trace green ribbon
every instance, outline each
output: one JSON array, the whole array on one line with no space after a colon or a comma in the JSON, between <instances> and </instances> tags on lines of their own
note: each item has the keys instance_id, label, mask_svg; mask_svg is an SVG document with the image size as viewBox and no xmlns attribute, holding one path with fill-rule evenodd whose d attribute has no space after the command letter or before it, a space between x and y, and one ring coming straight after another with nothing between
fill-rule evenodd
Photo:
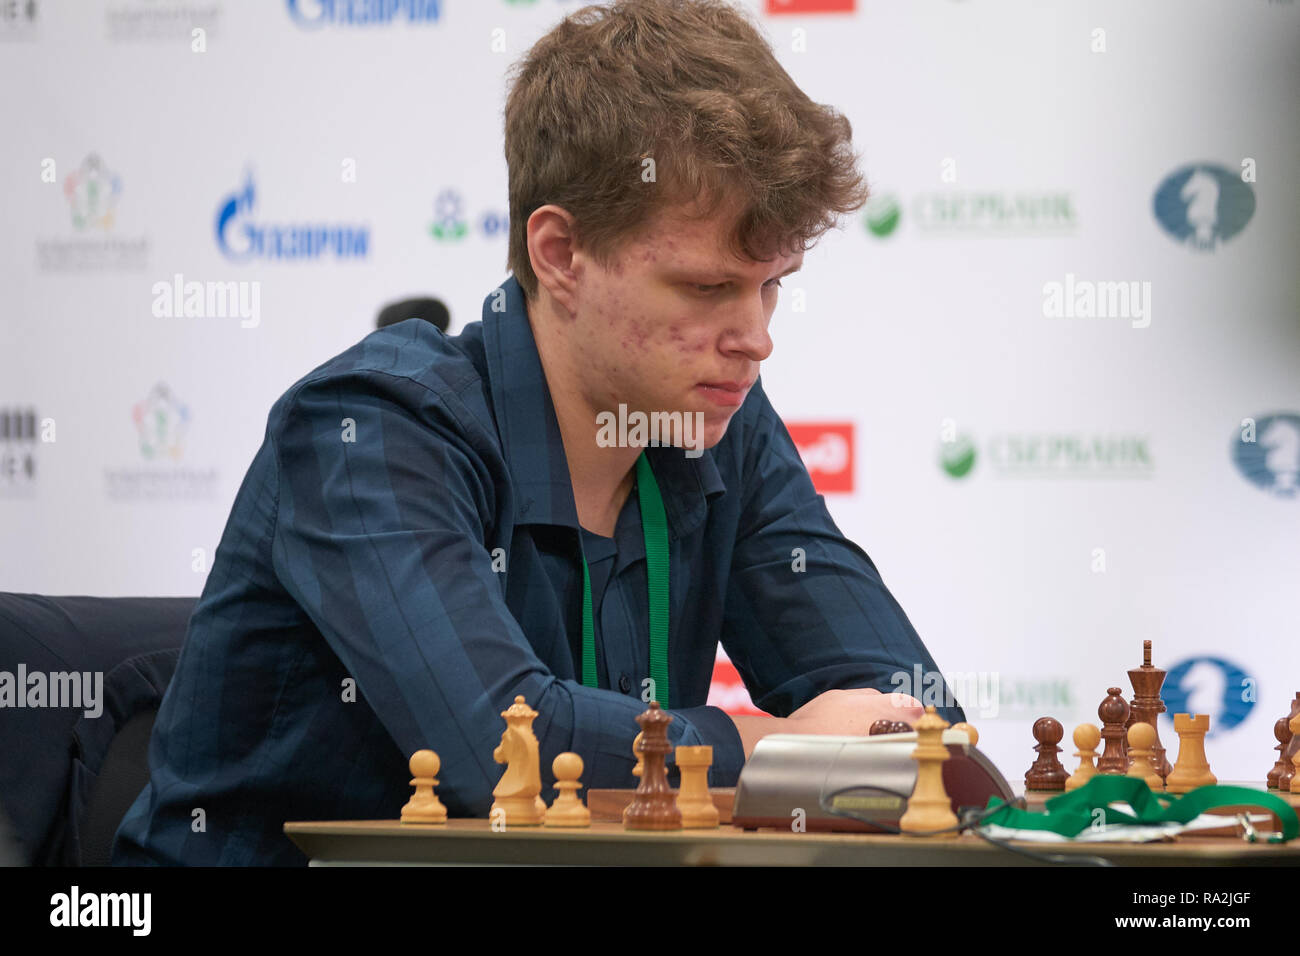
<instances>
[{"instance_id":1,"label":"green ribbon","mask_svg":"<svg viewBox=\"0 0 1300 956\"><path fill-rule=\"evenodd\" d=\"M1097 811L1101 811L1105 824L1147 825L1173 822L1185 824L1211 808L1242 805L1268 810L1276 815L1282 826L1282 835L1269 837L1268 842L1286 842L1300 836L1300 820L1291 805L1276 795L1251 788L1219 785L1196 788L1180 797L1152 789L1140 778L1115 775L1098 775L1083 786L1047 800L1042 813L1019 809L996 797L990 797L987 809L992 811L980 821L981 825L991 823L1014 829L1041 830L1072 838L1092 826ZM1125 802L1133 809L1131 814L1109 806L1112 802Z\"/></svg>"},{"instance_id":2,"label":"green ribbon","mask_svg":"<svg viewBox=\"0 0 1300 956\"><path fill-rule=\"evenodd\" d=\"M637 460L637 484L646 554L649 604L649 666L654 700L658 700L666 710L670 705L667 653L669 628L669 555L666 514L661 494L646 455L643 451ZM593 610L589 568L583 555L583 641L582 682L584 686L597 687Z\"/></svg>"}]
</instances>

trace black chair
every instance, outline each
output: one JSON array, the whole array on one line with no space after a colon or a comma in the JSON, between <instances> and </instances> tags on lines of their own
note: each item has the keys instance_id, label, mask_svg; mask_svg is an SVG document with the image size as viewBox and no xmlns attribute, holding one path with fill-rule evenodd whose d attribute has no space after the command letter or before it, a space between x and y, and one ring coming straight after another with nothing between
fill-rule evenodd
<instances>
[{"instance_id":1,"label":"black chair","mask_svg":"<svg viewBox=\"0 0 1300 956\"><path fill-rule=\"evenodd\" d=\"M27 675L42 674L52 688L51 674L91 674L86 690L92 698L94 675L103 675L98 701L80 700L81 706L63 706L48 693L44 706L4 706L0 711L0 808L7 817L22 861L33 865L74 866L108 865L114 834L124 814L148 780L147 749L155 715L174 671L196 598L108 598L0 593L0 672L6 672L15 691L24 695L26 687L15 687L20 670Z\"/></svg>"}]
</instances>

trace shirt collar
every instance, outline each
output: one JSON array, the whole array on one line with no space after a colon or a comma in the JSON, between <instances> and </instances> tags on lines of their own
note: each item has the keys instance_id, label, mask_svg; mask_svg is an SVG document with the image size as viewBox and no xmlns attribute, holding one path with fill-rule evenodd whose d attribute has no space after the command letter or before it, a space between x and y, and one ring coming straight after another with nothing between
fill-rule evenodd
<instances>
[{"instance_id":1,"label":"shirt collar","mask_svg":"<svg viewBox=\"0 0 1300 956\"><path fill-rule=\"evenodd\" d=\"M579 528L569 472L554 408L528 318L524 293L513 274L484 299L482 318L489 381L503 452L516 489L515 524L551 524ZM705 518L709 500L727 489L708 449L698 458L687 458L681 448L649 447L646 451L663 499L671 537L676 539L691 533Z\"/></svg>"}]
</instances>

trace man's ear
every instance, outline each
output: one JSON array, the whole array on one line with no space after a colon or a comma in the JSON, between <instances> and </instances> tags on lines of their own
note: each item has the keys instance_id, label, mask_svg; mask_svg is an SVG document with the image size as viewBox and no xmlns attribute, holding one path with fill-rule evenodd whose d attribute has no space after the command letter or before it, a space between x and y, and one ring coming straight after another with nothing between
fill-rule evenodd
<instances>
[{"instance_id":1,"label":"man's ear","mask_svg":"<svg viewBox=\"0 0 1300 956\"><path fill-rule=\"evenodd\" d=\"M538 208L530 215L527 226L527 245L531 264L539 285L539 295L543 288L557 304L571 315L576 312L577 275L574 268L575 248L574 241L573 216L560 206L549 204Z\"/></svg>"}]
</instances>

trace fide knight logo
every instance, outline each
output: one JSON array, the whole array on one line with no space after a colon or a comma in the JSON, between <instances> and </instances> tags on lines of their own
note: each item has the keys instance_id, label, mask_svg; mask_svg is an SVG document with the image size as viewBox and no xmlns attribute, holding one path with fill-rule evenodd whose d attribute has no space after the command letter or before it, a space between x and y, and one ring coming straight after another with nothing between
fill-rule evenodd
<instances>
[{"instance_id":1,"label":"fide knight logo","mask_svg":"<svg viewBox=\"0 0 1300 956\"><path fill-rule=\"evenodd\" d=\"M145 399L133 406L132 416L138 431L141 455L148 460L170 459L179 460L183 452L183 437L190 418L189 408L179 401L165 384L158 383Z\"/></svg>"},{"instance_id":2,"label":"fide knight logo","mask_svg":"<svg viewBox=\"0 0 1300 956\"><path fill-rule=\"evenodd\" d=\"M1210 715L1210 737L1233 729L1243 722L1254 706L1254 694L1246 692L1257 684L1241 667L1226 659L1209 656L1198 656L1180 661L1169 669L1161 691L1170 720L1177 713Z\"/></svg>"},{"instance_id":3,"label":"fide knight logo","mask_svg":"<svg viewBox=\"0 0 1300 956\"><path fill-rule=\"evenodd\" d=\"M113 225L116 204L122 190L121 177L107 168L97 154L89 154L79 168L67 176L64 182L64 194L69 204L73 224L79 231L88 227L98 227L108 231Z\"/></svg>"},{"instance_id":4,"label":"fide knight logo","mask_svg":"<svg viewBox=\"0 0 1300 956\"><path fill-rule=\"evenodd\" d=\"M1234 439L1232 453L1235 466L1251 483L1281 498L1294 499L1300 496L1300 414L1278 413L1253 419L1246 419L1238 436Z\"/></svg>"},{"instance_id":5,"label":"fide knight logo","mask_svg":"<svg viewBox=\"0 0 1300 956\"><path fill-rule=\"evenodd\" d=\"M1158 187L1153 200L1155 218L1167 233L1182 244L1201 252L1213 252L1223 242L1237 235L1243 230L1255 211L1256 199L1251 185L1241 179L1241 175L1220 165L1209 163L1195 163L1178 169L1165 178Z\"/></svg>"}]
</instances>

